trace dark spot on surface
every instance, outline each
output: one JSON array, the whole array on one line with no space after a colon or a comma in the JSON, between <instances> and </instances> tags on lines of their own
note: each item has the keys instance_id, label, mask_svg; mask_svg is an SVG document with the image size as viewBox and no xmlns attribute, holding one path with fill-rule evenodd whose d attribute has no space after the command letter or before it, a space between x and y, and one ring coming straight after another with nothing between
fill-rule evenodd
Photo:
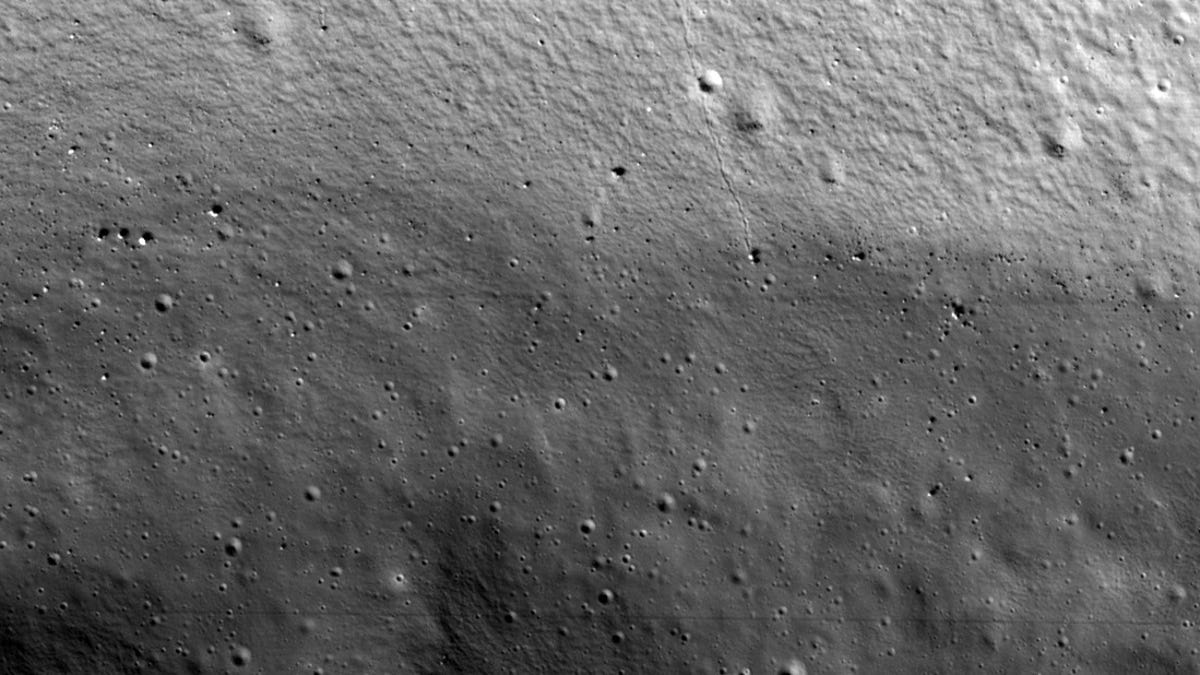
<instances>
[{"instance_id":1,"label":"dark spot on surface","mask_svg":"<svg viewBox=\"0 0 1200 675\"><path fill-rule=\"evenodd\" d=\"M757 132L763 129L763 124L754 114L748 111L738 111L733 114L733 126L735 130L741 133L752 133Z\"/></svg>"}]
</instances>

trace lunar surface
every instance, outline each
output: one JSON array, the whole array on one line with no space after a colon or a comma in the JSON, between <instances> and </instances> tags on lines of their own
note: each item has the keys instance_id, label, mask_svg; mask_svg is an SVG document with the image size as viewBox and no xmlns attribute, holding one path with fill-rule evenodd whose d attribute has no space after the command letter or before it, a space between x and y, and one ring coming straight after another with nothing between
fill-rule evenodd
<instances>
[{"instance_id":1,"label":"lunar surface","mask_svg":"<svg viewBox=\"0 0 1200 675\"><path fill-rule=\"evenodd\" d=\"M1200 320L1200 11L1190 2L747 0L313 2L309 0L8 1L0 17L0 394L0 674L555 674L840 675L854 673L1199 673L1200 561Z\"/></svg>"}]
</instances>

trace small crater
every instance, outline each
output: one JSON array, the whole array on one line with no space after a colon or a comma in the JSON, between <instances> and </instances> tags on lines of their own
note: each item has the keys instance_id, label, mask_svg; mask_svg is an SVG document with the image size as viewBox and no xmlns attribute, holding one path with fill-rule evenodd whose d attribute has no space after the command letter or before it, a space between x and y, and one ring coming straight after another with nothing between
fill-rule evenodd
<instances>
[{"instance_id":1,"label":"small crater","mask_svg":"<svg viewBox=\"0 0 1200 675\"><path fill-rule=\"evenodd\" d=\"M656 502L657 508L662 512L667 513L673 511L676 505L676 499L669 493L663 493L657 498Z\"/></svg>"},{"instance_id":2,"label":"small crater","mask_svg":"<svg viewBox=\"0 0 1200 675\"><path fill-rule=\"evenodd\" d=\"M155 298L155 307L158 312L165 313L171 310L174 306L174 300L172 296L163 292Z\"/></svg>"},{"instance_id":3,"label":"small crater","mask_svg":"<svg viewBox=\"0 0 1200 675\"><path fill-rule=\"evenodd\" d=\"M248 666L251 662L252 656L250 649L243 646L238 646L233 651L231 655L231 661L234 666L239 668Z\"/></svg>"},{"instance_id":4,"label":"small crater","mask_svg":"<svg viewBox=\"0 0 1200 675\"><path fill-rule=\"evenodd\" d=\"M344 259L340 259L332 267L330 271L332 278L339 280L345 280L351 277L353 273L353 267L349 261Z\"/></svg>"},{"instance_id":5,"label":"small crater","mask_svg":"<svg viewBox=\"0 0 1200 675\"><path fill-rule=\"evenodd\" d=\"M698 85L701 91L705 93L715 93L723 88L723 79L719 72L710 68L704 72L698 79Z\"/></svg>"}]
</instances>

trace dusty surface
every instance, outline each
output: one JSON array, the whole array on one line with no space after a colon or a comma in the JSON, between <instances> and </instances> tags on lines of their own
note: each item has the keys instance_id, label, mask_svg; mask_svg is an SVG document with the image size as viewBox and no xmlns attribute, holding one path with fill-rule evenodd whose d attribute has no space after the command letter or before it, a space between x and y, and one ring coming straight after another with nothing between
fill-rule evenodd
<instances>
[{"instance_id":1,"label":"dusty surface","mask_svg":"<svg viewBox=\"0 0 1200 675\"><path fill-rule=\"evenodd\" d=\"M0 217L6 242L0 277L0 671L8 673L735 673L1197 673L1197 267L1198 150L1195 10L1185 3L955 3L943 10L912 2L347 3L355 8L258 0L242 3L147 0L135 3L10 2L0 21Z\"/></svg>"}]
</instances>

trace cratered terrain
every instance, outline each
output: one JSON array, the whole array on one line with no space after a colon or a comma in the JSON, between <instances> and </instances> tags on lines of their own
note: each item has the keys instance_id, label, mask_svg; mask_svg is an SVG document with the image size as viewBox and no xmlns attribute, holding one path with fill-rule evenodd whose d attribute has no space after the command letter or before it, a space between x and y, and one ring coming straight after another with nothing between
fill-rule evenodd
<instances>
[{"instance_id":1,"label":"cratered terrain","mask_svg":"<svg viewBox=\"0 0 1200 675\"><path fill-rule=\"evenodd\" d=\"M645 2L161 0L6 2L0 21L0 673L503 674L1198 673L1200 325L1200 100L1198 8L1187 2L650 0Z\"/></svg>"}]
</instances>

